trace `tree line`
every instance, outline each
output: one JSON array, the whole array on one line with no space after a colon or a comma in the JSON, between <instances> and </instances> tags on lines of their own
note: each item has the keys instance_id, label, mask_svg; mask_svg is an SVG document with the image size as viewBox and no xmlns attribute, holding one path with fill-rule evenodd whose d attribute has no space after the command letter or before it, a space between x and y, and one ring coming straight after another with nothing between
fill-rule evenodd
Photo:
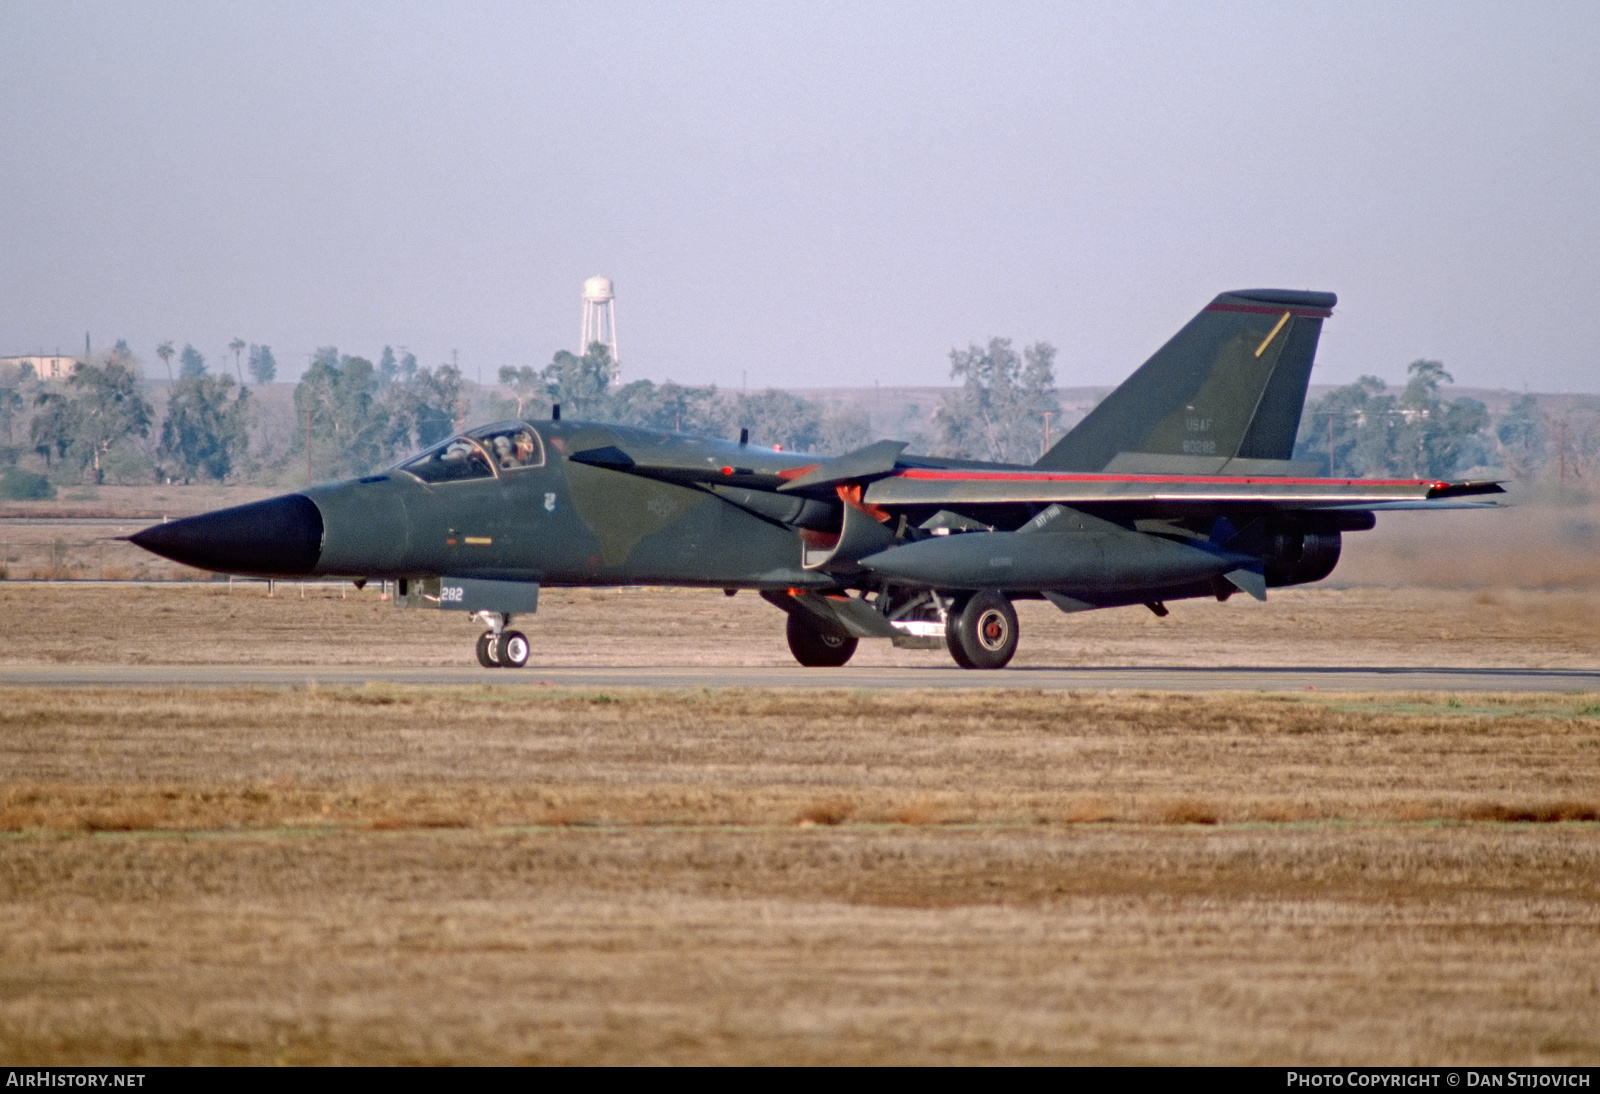
<instances>
[{"instance_id":1,"label":"tree line","mask_svg":"<svg viewBox=\"0 0 1600 1094\"><path fill-rule=\"evenodd\" d=\"M181 373L169 386L166 413L157 430L154 408L146 395L139 362L123 340L109 351L80 359L64 382L44 382L26 370L0 376L0 464L5 480L0 490L10 496L48 496L56 484L122 482L169 478L224 480L234 474L248 451L252 409L248 391L226 375L212 375L199 352L185 345ZM42 466L42 473L19 466L31 454Z\"/></svg>"},{"instance_id":2,"label":"tree line","mask_svg":"<svg viewBox=\"0 0 1600 1094\"><path fill-rule=\"evenodd\" d=\"M247 389L229 376L211 373L202 354L189 344L177 355L169 342L158 348L171 376L163 417L158 421L143 379L141 364L124 340L109 351L82 357L63 381L44 381L25 368L0 372L0 495L48 497L56 486L89 483L210 479L220 481L236 476L246 465L254 408ZM270 377L276 371L269 346L251 346L254 373ZM172 377L169 358L179 356L180 373Z\"/></svg>"},{"instance_id":3,"label":"tree line","mask_svg":"<svg viewBox=\"0 0 1600 1094\"><path fill-rule=\"evenodd\" d=\"M499 382L512 396L496 405L505 417L547 416L556 403L571 417L677 432L731 436L745 429L754 443L826 455L841 454L874 441L869 414L859 406L826 406L776 388L758 392L719 392L714 386L692 387L643 380L612 387L613 365L607 347L595 343L581 356L563 350L543 369L502 367ZM950 351L951 377L962 382L959 390L945 395L935 413L933 439L913 430L906 438L915 450L965 458L1007 462L1030 462L1041 454L1041 436L1046 412L1059 422L1061 409L1055 394L1054 348L1045 342L1026 347L1019 356L1007 338L994 338L986 346Z\"/></svg>"},{"instance_id":4,"label":"tree line","mask_svg":"<svg viewBox=\"0 0 1600 1094\"><path fill-rule=\"evenodd\" d=\"M719 391L714 385L684 386L669 380L658 385L647 379L613 386L615 367L607 347L596 342L582 355L560 350L543 369L504 367L499 371L500 384L510 395L494 402L496 413L506 417L547 417L558 403L566 417L690 434L731 436L747 429L752 443L822 454L839 454L872 442L869 415L858 406L830 407L772 387L758 393Z\"/></svg>"},{"instance_id":5,"label":"tree line","mask_svg":"<svg viewBox=\"0 0 1600 1094\"><path fill-rule=\"evenodd\" d=\"M140 363L125 342L81 360L65 382L44 382L24 371L0 376L0 493L44 495L57 485L112 482L252 481L286 484L363 475L489 418L542 418L558 403L566 416L667 431L732 437L746 429L753 443L830 456L874 441L869 415L860 404L828 405L777 389L749 392L641 380L618 386L606 346L556 353L546 366L502 367L497 389L481 390L452 365L421 367L413 354L385 346L377 361L322 346L293 391L294 425L284 436L265 436L260 406L244 379L270 384L278 371L270 346L231 341L231 360L215 371L195 347L164 342L156 350L169 379L160 422L146 390ZM1496 419L1481 401L1446 396L1452 378L1439 361L1419 360L1409 365L1406 385L1395 390L1373 375L1334 390L1306 406L1294 455L1340 477L1450 477L1476 469L1487 476L1584 481L1600 455L1600 400L1573 403L1558 420L1524 394ZM914 406L893 432L916 452L995 462L1030 463L1067 427L1056 392L1055 349L1043 341L1015 349L1010 339L995 338L949 352L950 378L957 383L926 421Z\"/></svg>"},{"instance_id":6,"label":"tree line","mask_svg":"<svg viewBox=\"0 0 1600 1094\"><path fill-rule=\"evenodd\" d=\"M1582 485L1595 472L1600 453L1600 399L1568 396L1559 412L1542 409L1536 396L1526 393L1516 397L1496 419L1482 401L1468 397L1447 398L1443 387L1455 381L1440 361L1419 358L1408 366L1405 386L1393 390L1379 377L1366 374L1351 384L1334 389L1305 408L1295 449L1295 458L1318 463L1330 476L1360 478L1458 478L1470 476L1530 483L1549 481L1562 485Z\"/></svg>"}]
</instances>

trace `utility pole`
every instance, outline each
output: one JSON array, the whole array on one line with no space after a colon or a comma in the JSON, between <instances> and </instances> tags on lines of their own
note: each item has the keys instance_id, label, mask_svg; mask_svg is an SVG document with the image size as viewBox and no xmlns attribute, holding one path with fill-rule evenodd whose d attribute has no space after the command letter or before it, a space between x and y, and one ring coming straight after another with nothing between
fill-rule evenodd
<instances>
[{"instance_id":1,"label":"utility pole","mask_svg":"<svg viewBox=\"0 0 1600 1094\"><path fill-rule=\"evenodd\" d=\"M1328 477L1335 477L1336 473L1335 469L1334 426L1336 418L1343 418L1349 420L1353 417L1356 424L1360 424L1361 418L1359 413L1350 411L1318 411L1326 420L1328 454Z\"/></svg>"},{"instance_id":2,"label":"utility pole","mask_svg":"<svg viewBox=\"0 0 1600 1094\"><path fill-rule=\"evenodd\" d=\"M309 488L312 484L311 461L312 434L311 429L311 405L313 398L313 391L308 387L306 391L306 413L305 430L306 462L306 484ZM316 355L308 355L314 364L316 360Z\"/></svg>"},{"instance_id":3,"label":"utility pole","mask_svg":"<svg viewBox=\"0 0 1600 1094\"><path fill-rule=\"evenodd\" d=\"M1044 428L1044 443L1041 453L1041 457L1049 451L1051 444L1051 439L1050 420L1052 416L1052 412L1043 412Z\"/></svg>"}]
</instances>

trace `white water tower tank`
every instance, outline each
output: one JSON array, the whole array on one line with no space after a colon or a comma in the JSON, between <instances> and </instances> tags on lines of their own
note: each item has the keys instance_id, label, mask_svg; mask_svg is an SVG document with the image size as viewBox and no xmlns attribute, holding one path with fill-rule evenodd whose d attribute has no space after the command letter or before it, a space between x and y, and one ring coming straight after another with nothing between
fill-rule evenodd
<instances>
[{"instance_id":1,"label":"white water tower tank","mask_svg":"<svg viewBox=\"0 0 1600 1094\"><path fill-rule=\"evenodd\" d=\"M615 326L613 285L609 278L595 275L583 283L583 316L580 353L586 353L592 344L599 343L607 347L613 364L612 379L613 386L620 386L621 375Z\"/></svg>"}]
</instances>

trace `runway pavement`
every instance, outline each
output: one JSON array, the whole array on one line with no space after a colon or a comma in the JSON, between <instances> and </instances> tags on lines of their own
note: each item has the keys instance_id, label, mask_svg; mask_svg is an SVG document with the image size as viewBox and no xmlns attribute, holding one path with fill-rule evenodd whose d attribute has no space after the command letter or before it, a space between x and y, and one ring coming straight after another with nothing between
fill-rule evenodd
<instances>
[{"instance_id":1,"label":"runway pavement","mask_svg":"<svg viewBox=\"0 0 1600 1094\"><path fill-rule=\"evenodd\" d=\"M1389 667L1295 666L1023 668L984 672L942 666L857 668L608 666L484 670L480 667L157 665L26 664L0 666L0 686L85 687L359 686L376 682L422 686L475 685L581 688L645 687L673 689L728 688L776 688L888 690L973 688L1062 690L1091 689L1299 691L1310 690L1357 692L1414 691L1576 692L1600 691L1600 670L1489 669L1441 666Z\"/></svg>"}]
</instances>

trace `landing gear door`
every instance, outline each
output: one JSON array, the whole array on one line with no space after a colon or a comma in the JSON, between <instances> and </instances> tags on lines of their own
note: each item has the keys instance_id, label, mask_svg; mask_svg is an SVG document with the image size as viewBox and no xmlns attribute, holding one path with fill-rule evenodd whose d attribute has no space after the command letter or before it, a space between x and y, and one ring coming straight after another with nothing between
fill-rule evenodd
<instances>
[{"instance_id":1,"label":"landing gear door","mask_svg":"<svg viewBox=\"0 0 1600 1094\"><path fill-rule=\"evenodd\" d=\"M395 604L402 607L426 607L474 613L484 611L500 613L504 615L534 613L537 609L539 587L537 583L454 577L401 579Z\"/></svg>"},{"instance_id":2,"label":"landing gear door","mask_svg":"<svg viewBox=\"0 0 1600 1094\"><path fill-rule=\"evenodd\" d=\"M398 579L394 604L398 608L439 608L441 578L410 579Z\"/></svg>"}]
</instances>

